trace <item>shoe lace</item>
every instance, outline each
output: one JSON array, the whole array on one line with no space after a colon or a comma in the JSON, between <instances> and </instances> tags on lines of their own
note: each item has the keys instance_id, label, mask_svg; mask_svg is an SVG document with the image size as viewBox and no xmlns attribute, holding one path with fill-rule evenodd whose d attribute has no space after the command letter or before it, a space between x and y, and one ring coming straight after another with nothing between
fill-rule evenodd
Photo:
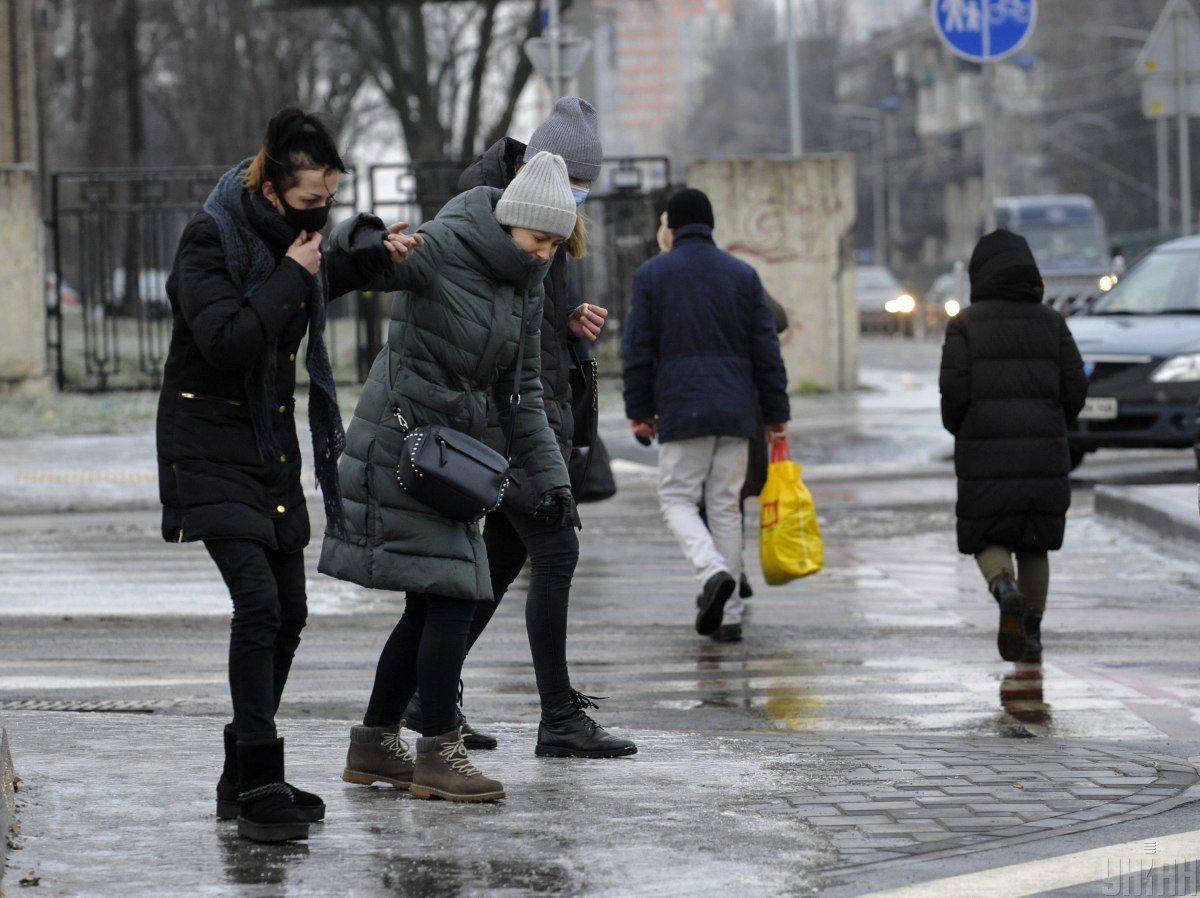
<instances>
[{"instance_id":1,"label":"shoe lace","mask_svg":"<svg viewBox=\"0 0 1200 898\"><path fill-rule=\"evenodd\" d=\"M591 696L573 689L571 691L570 701L578 715L589 724L593 732L600 728L599 724L587 714L585 710L599 710L598 702L607 700L607 697Z\"/></svg>"},{"instance_id":2,"label":"shoe lace","mask_svg":"<svg viewBox=\"0 0 1200 898\"><path fill-rule=\"evenodd\" d=\"M398 758L409 763L415 763L416 759L408 742L401 737L400 732L401 726L394 732L389 732L384 734L381 740L382 746Z\"/></svg>"},{"instance_id":3,"label":"shoe lace","mask_svg":"<svg viewBox=\"0 0 1200 898\"><path fill-rule=\"evenodd\" d=\"M450 767L462 776L471 777L481 775L481 771L472 764L467 753L463 738L463 733L461 727L458 732L458 737L456 741L444 745L440 750L440 754Z\"/></svg>"}]
</instances>

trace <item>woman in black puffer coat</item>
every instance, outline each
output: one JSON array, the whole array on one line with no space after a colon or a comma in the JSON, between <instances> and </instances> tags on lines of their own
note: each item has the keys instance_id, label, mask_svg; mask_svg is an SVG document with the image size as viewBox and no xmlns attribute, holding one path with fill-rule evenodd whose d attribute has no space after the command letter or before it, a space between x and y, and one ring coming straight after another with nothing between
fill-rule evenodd
<instances>
[{"instance_id":1,"label":"woman in black puffer coat","mask_svg":"<svg viewBox=\"0 0 1200 898\"><path fill-rule=\"evenodd\" d=\"M1077 418L1086 398L1087 384L1079 351L1061 314L1042 303L1044 286L1032 254L1024 238L1002 229L982 237L970 261L971 305L947 326L940 376L942 418L946 429L955 436L955 466L958 479L957 528L959 551L975 556L1001 611L997 645L1004 660L1041 662L1040 628L1049 584L1048 552L1061 548L1071 495L1067 426Z\"/></svg>"},{"instance_id":2,"label":"woman in black puffer coat","mask_svg":"<svg viewBox=\"0 0 1200 898\"><path fill-rule=\"evenodd\" d=\"M322 337L328 299L359 288L406 254L418 240L392 232L352 255L323 260L320 235L344 166L331 136L319 119L290 107L272 118L260 153L227 171L182 235L167 289L173 312L173 330L158 407L157 442L163 537L171 543L202 541L230 591L233 608L229 660L234 722L224 728L225 765L217 787L218 818L238 817L240 834L261 841L278 841L307 835L307 824L325 816L320 797L284 785L283 744L276 734L274 719L306 618L304 549L309 540L309 520L302 487L300 450L294 419L297 352L308 334L309 410L316 469L328 512L341 514L336 464L345 443L330 362Z\"/></svg>"}]
</instances>

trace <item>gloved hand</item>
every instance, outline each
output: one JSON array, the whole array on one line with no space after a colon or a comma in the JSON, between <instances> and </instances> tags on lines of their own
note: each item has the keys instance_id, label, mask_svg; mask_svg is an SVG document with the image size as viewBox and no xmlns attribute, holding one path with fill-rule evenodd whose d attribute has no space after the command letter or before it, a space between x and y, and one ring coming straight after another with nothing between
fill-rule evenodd
<instances>
[{"instance_id":1,"label":"gloved hand","mask_svg":"<svg viewBox=\"0 0 1200 898\"><path fill-rule=\"evenodd\" d=\"M351 239L349 250L353 264L367 277L374 277L384 272L391 267L391 259L384 241L388 235L387 231L365 224L356 229Z\"/></svg>"},{"instance_id":2,"label":"gloved hand","mask_svg":"<svg viewBox=\"0 0 1200 898\"><path fill-rule=\"evenodd\" d=\"M535 519L541 523L555 526L561 529L566 529L575 525L575 503L572 492L569 487L557 487L546 492L542 497L539 505L534 514Z\"/></svg>"}]
</instances>

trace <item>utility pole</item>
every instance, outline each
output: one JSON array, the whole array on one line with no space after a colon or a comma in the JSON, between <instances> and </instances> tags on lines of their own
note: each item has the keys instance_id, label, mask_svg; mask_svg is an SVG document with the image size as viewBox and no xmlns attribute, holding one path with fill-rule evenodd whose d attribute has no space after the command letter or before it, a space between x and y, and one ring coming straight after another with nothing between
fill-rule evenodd
<instances>
[{"instance_id":1,"label":"utility pole","mask_svg":"<svg viewBox=\"0 0 1200 898\"><path fill-rule=\"evenodd\" d=\"M1160 238L1168 233L1171 227L1171 212L1169 157L1169 119L1159 117L1156 121L1156 151L1157 185L1158 231Z\"/></svg>"},{"instance_id":2,"label":"utility pole","mask_svg":"<svg viewBox=\"0 0 1200 898\"><path fill-rule=\"evenodd\" d=\"M560 0L548 0L548 27L550 43L550 74L548 79L552 91L551 105L563 94L562 77L561 42L560 17L561 13Z\"/></svg>"},{"instance_id":3,"label":"utility pole","mask_svg":"<svg viewBox=\"0 0 1200 898\"><path fill-rule=\"evenodd\" d=\"M897 249L902 238L901 219L900 162L898 148L898 125L895 111L890 111L883 116L884 154L883 163L887 173L886 180L887 226L888 232L887 251L879 263L892 266L896 260Z\"/></svg>"},{"instance_id":4,"label":"utility pole","mask_svg":"<svg viewBox=\"0 0 1200 898\"><path fill-rule=\"evenodd\" d=\"M1173 29L1177 62L1175 84L1178 122L1179 160L1179 181L1181 205L1180 214L1180 232L1182 236L1190 236L1194 231L1190 139L1190 112L1188 100L1189 73L1188 44L1183 15L1178 12L1173 19Z\"/></svg>"},{"instance_id":5,"label":"utility pole","mask_svg":"<svg viewBox=\"0 0 1200 898\"><path fill-rule=\"evenodd\" d=\"M793 0L784 0L786 15L786 47L790 152L793 157L802 156L804 149L800 71L797 42L796 19Z\"/></svg>"}]
</instances>

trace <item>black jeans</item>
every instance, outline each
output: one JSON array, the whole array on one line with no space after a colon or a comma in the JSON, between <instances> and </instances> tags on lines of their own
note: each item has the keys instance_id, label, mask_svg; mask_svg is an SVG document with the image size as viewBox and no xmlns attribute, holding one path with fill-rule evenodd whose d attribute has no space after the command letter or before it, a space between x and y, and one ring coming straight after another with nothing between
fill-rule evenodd
<instances>
[{"instance_id":1,"label":"black jeans","mask_svg":"<svg viewBox=\"0 0 1200 898\"><path fill-rule=\"evenodd\" d=\"M282 553L250 539L205 540L205 547L215 562L230 592L233 605L229 657L229 678L234 713L233 725L239 741L264 741L276 737L274 720L307 616L303 552Z\"/></svg>"},{"instance_id":2,"label":"black jeans","mask_svg":"<svg viewBox=\"0 0 1200 898\"><path fill-rule=\"evenodd\" d=\"M558 707L571 691L566 656L567 621L570 590L579 555L578 537L574 529L542 524L528 514L502 509L486 517L484 538L489 560L492 586L496 603L478 603L471 627L469 650L487 626L499 602L519 574L528 559L531 563L530 585L525 610L527 631L543 713Z\"/></svg>"},{"instance_id":3,"label":"black jeans","mask_svg":"<svg viewBox=\"0 0 1200 898\"><path fill-rule=\"evenodd\" d=\"M466 652L469 632L478 602L436 595L408 594L404 613L388 638L379 660L372 692L364 719L366 726L390 726L398 722L419 685L424 736L437 736L453 730L457 724L457 689Z\"/></svg>"}]
</instances>

